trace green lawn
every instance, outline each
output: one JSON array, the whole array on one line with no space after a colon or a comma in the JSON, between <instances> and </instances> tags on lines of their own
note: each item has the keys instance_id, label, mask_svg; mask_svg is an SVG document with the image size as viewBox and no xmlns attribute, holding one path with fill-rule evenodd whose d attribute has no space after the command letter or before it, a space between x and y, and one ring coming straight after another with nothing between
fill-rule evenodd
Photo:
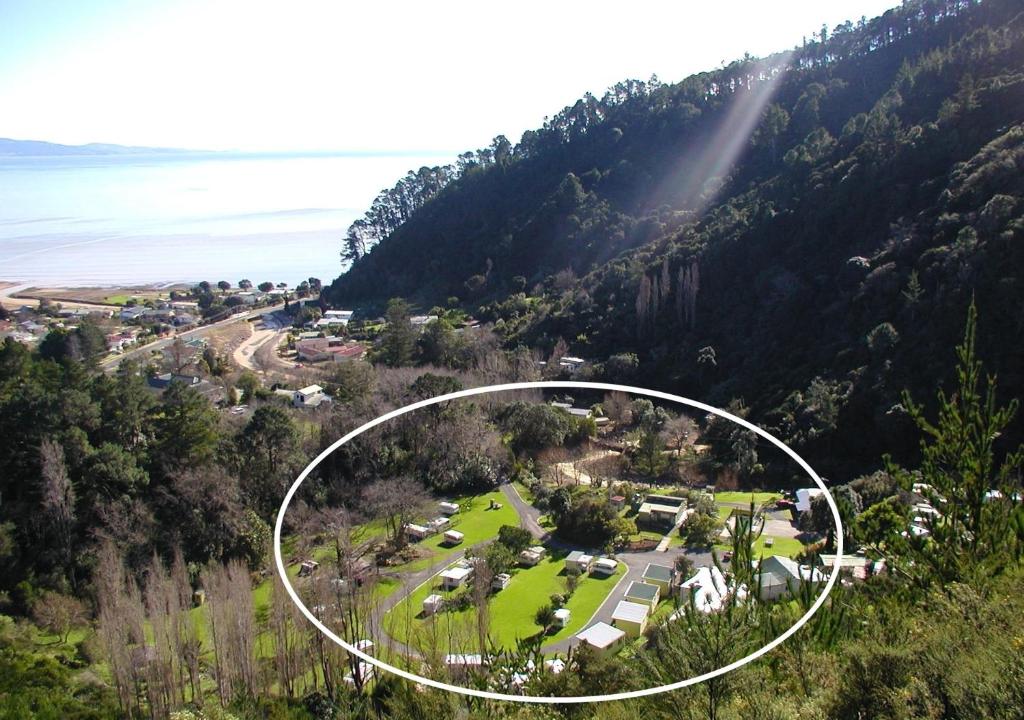
<instances>
[{"instance_id":1,"label":"green lawn","mask_svg":"<svg viewBox=\"0 0 1024 720\"><path fill-rule=\"evenodd\" d=\"M550 602L550 595L565 592L564 556L550 556L533 568L522 568L514 572L512 580L507 588L492 595L489 604L489 619L490 635L499 646L513 648L517 638L531 637L540 630L533 620L538 608ZM439 589L433 580L419 588L386 615L386 627L399 639L415 644L424 643L433 626L440 630L440 634L469 637L476 618L475 609L439 614L432 619L420 617L423 600L432 593L448 595ZM625 566L621 564L613 576L582 576L576 590L566 605L572 614L568 626L545 637L545 643L553 642L575 634L581 630L625 572Z\"/></svg>"},{"instance_id":2,"label":"green lawn","mask_svg":"<svg viewBox=\"0 0 1024 720\"><path fill-rule=\"evenodd\" d=\"M752 492L734 491L715 492L715 501L723 503L749 503L752 495L754 500L755 507L768 502L772 502L782 497L781 493L773 492Z\"/></svg>"},{"instance_id":3,"label":"green lawn","mask_svg":"<svg viewBox=\"0 0 1024 720\"><path fill-rule=\"evenodd\" d=\"M534 496L527 486L523 483L515 480L512 484L522 499L529 504L533 504L534 500Z\"/></svg>"},{"instance_id":4,"label":"green lawn","mask_svg":"<svg viewBox=\"0 0 1024 720\"><path fill-rule=\"evenodd\" d=\"M764 547L764 541L766 536L761 536L754 542L753 553L754 558L758 558L763 554L765 557L773 555L778 555L787 557L791 557L803 551L804 547L800 541L794 538L779 537L775 537L773 547L767 548ZM731 544L716 544L715 547L719 552L731 550Z\"/></svg>"}]
</instances>

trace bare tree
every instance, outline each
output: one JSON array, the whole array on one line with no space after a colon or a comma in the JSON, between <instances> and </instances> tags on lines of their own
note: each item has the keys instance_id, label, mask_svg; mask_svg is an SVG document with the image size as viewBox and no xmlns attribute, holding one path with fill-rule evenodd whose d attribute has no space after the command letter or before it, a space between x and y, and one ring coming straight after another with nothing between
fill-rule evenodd
<instances>
[{"instance_id":1,"label":"bare tree","mask_svg":"<svg viewBox=\"0 0 1024 720\"><path fill-rule=\"evenodd\" d=\"M425 513L433 500L421 483L408 477L401 476L377 480L365 489L364 498L368 511L375 517L384 521L389 541L395 548L401 548L405 543L403 528L408 522Z\"/></svg>"},{"instance_id":2,"label":"bare tree","mask_svg":"<svg viewBox=\"0 0 1024 720\"><path fill-rule=\"evenodd\" d=\"M632 421L631 400L627 393L619 391L614 391L605 395L602 405L602 409L609 418L618 424L628 424Z\"/></svg>"},{"instance_id":3,"label":"bare tree","mask_svg":"<svg viewBox=\"0 0 1024 720\"><path fill-rule=\"evenodd\" d=\"M49 438L45 438L40 445L40 472L42 506L45 525L51 528L59 548L61 564L71 573L71 583L75 584L72 556L73 529L75 518L75 492L66 468L64 450L58 443Z\"/></svg>"},{"instance_id":4,"label":"bare tree","mask_svg":"<svg viewBox=\"0 0 1024 720\"><path fill-rule=\"evenodd\" d=\"M665 423L663 430L670 444L675 445L677 458L681 455L683 447L688 443L692 445L697 433L697 423L689 416L685 414L681 414Z\"/></svg>"},{"instance_id":5,"label":"bare tree","mask_svg":"<svg viewBox=\"0 0 1024 720\"><path fill-rule=\"evenodd\" d=\"M214 648L216 679L222 706L239 694L252 695L256 687L255 652L255 622L250 580L244 565L236 560L226 565L213 564L204 571L202 577L207 596L209 626Z\"/></svg>"}]
</instances>

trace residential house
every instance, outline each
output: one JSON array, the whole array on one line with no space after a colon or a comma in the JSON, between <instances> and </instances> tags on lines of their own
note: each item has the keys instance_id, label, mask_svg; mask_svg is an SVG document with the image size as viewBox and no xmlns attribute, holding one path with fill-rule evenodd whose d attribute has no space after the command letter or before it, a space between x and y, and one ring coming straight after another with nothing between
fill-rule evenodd
<instances>
[{"instance_id":1,"label":"residential house","mask_svg":"<svg viewBox=\"0 0 1024 720\"><path fill-rule=\"evenodd\" d=\"M644 524L649 526L672 527L683 520L686 508L686 502L684 498L674 496L648 495L640 506L636 519L638 525Z\"/></svg>"},{"instance_id":2,"label":"residential house","mask_svg":"<svg viewBox=\"0 0 1024 720\"><path fill-rule=\"evenodd\" d=\"M577 372L585 363L584 359L578 357L568 356L564 356L559 361L559 367L568 370L573 373Z\"/></svg>"},{"instance_id":3,"label":"residential house","mask_svg":"<svg viewBox=\"0 0 1024 720\"><path fill-rule=\"evenodd\" d=\"M298 359L307 362L333 361L338 362L345 360L361 358L365 353L365 346L359 343L351 342L336 336L316 337L298 340L295 344L295 348Z\"/></svg>"},{"instance_id":4,"label":"residential house","mask_svg":"<svg viewBox=\"0 0 1024 720\"><path fill-rule=\"evenodd\" d=\"M331 397L325 394L322 387L314 384L295 391L293 395L292 402L293 406L299 408L315 408L324 403L330 403Z\"/></svg>"}]
</instances>

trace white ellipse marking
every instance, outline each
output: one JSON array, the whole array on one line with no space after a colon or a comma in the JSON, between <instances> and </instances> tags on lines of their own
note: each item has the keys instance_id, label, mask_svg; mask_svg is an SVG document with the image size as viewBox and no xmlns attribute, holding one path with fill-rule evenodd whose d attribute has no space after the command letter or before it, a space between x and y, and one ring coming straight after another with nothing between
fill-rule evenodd
<instances>
[{"instance_id":1,"label":"white ellipse marking","mask_svg":"<svg viewBox=\"0 0 1024 720\"><path fill-rule=\"evenodd\" d=\"M720 676L755 660L778 646L806 624L822 605L837 581L843 556L843 529L837 505L821 478L800 456L787 445L757 426L725 411L697 401L663 392L618 384L578 381L536 381L493 385L467 389L419 401L384 414L350 432L324 450L303 470L286 494L278 513L274 533L274 551L277 570L291 599L310 622L335 643L367 662L412 682L443 690L486 699L535 703L565 704L601 702L636 698L676 690ZM793 625L779 636L756 651L722 668L678 682L640 690L589 696L559 696L551 697L507 694L458 686L423 677L391 665L358 649L344 641L315 617L301 600L288 578L281 551L281 537L284 515L292 498L301 484L313 469L336 449L367 430L408 412L442 402L487 393L520 390L535 388L575 388L617 391L656 398L693 407L728 419L765 438L797 462L823 491L836 525L836 559L824 589L808 611Z\"/></svg>"}]
</instances>

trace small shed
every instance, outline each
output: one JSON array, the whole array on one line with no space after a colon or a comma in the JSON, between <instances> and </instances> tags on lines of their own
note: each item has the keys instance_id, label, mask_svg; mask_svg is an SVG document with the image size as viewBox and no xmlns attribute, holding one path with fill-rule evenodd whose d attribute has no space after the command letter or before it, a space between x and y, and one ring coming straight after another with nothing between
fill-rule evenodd
<instances>
[{"instance_id":1,"label":"small shed","mask_svg":"<svg viewBox=\"0 0 1024 720\"><path fill-rule=\"evenodd\" d=\"M445 532L443 536L445 544L453 546L460 544L464 541L464 533L454 530L450 530Z\"/></svg>"},{"instance_id":2,"label":"small shed","mask_svg":"<svg viewBox=\"0 0 1024 720\"><path fill-rule=\"evenodd\" d=\"M319 563L312 560L308 560L301 563L298 575L301 577L312 575L319 567Z\"/></svg>"},{"instance_id":3,"label":"small shed","mask_svg":"<svg viewBox=\"0 0 1024 720\"><path fill-rule=\"evenodd\" d=\"M592 574L609 575L614 574L618 566L618 561L612 558L606 557L601 557L593 563Z\"/></svg>"},{"instance_id":4,"label":"small shed","mask_svg":"<svg viewBox=\"0 0 1024 720\"><path fill-rule=\"evenodd\" d=\"M509 584L511 580L511 575L507 573L501 573L494 576L491 583L491 588L496 591L504 590Z\"/></svg>"},{"instance_id":5,"label":"small shed","mask_svg":"<svg viewBox=\"0 0 1024 720\"><path fill-rule=\"evenodd\" d=\"M563 607L556 610L554 614L555 621L554 626L560 628L564 628L569 624L571 616L571 611L568 609Z\"/></svg>"},{"instance_id":6,"label":"small shed","mask_svg":"<svg viewBox=\"0 0 1024 720\"><path fill-rule=\"evenodd\" d=\"M443 515L450 516L459 512L460 508L460 504L445 501L441 501L438 506L440 511Z\"/></svg>"},{"instance_id":7,"label":"small shed","mask_svg":"<svg viewBox=\"0 0 1024 720\"><path fill-rule=\"evenodd\" d=\"M431 533L429 528L421 525L409 523L405 527L405 535L411 540L417 541L425 539Z\"/></svg>"},{"instance_id":8,"label":"small shed","mask_svg":"<svg viewBox=\"0 0 1024 720\"><path fill-rule=\"evenodd\" d=\"M542 558L542 554L538 553L532 548L520 552L518 559L520 564L528 567L532 567L538 564Z\"/></svg>"},{"instance_id":9,"label":"small shed","mask_svg":"<svg viewBox=\"0 0 1024 720\"><path fill-rule=\"evenodd\" d=\"M442 531L450 525L450 520L446 517L438 517L428 522L427 527L432 531L436 533Z\"/></svg>"},{"instance_id":10,"label":"small shed","mask_svg":"<svg viewBox=\"0 0 1024 720\"><path fill-rule=\"evenodd\" d=\"M645 604L624 600L619 602L614 611L612 618L614 626L622 631L627 635L634 638L642 635L646 628L650 607Z\"/></svg>"},{"instance_id":11,"label":"small shed","mask_svg":"<svg viewBox=\"0 0 1024 720\"><path fill-rule=\"evenodd\" d=\"M646 605L652 610L656 607L660 597L660 588L655 585L635 581L630 583L626 591L625 596L626 600Z\"/></svg>"},{"instance_id":12,"label":"small shed","mask_svg":"<svg viewBox=\"0 0 1024 720\"><path fill-rule=\"evenodd\" d=\"M438 594L432 594L423 600L423 614L429 616L438 612L443 606L444 600L442 596Z\"/></svg>"},{"instance_id":13,"label":"small shed","mask_svg":"<svg viewBox=\"0 0 1024 720\"><path fill-rule=\"evenodd\" d=\"M626 498L621 495L616 495L611 497L609 501L611 506L616 510L622 510L625 506L626 502Z\"/></svg>"},{"instance_id":14,"label":"small shed","mask_svg":"<svg viewBox=\"0 0 1024 720\"><path fill-rule=\"evenodd\" d=\"M671 567L652 563L647 565L642 575L642 579L645 583L658 586L663 594L668 594L673 580L674 572Z\"/></svg>"},{"instance_id":15,"label":"small shed","mask_svg":"<svg viewBox=\"0 0 1024 720\"><path fill-rule=\"evenodd\" d=\"M594 557L582 551L574 551L569 553L565 560L565 567L567 571L575 570L582 574L589 572L590 568L594 561Z\"/></svg>"},{"instance_id":16,"label":"small shed","mask_svg":"<svg viewBox=\"0 0 1024 720\"><path fill-rule=\"evenodd\" d=\"M472 576L473 570L471 566L459 564L444 571L441 574L442 586L447 590L455 589Z\"/></svg>"},{"instance_id":17,"label":"small shed","mask_svg":"<svg viewBox=\"0 0 1024 720\"><path fill-rule=\"evenodd\" d=\"M579 633L575 637L579 643L585 643L601 654L616 652L621 646L626 635L624 631L603 622L597 622Z\"/></svg>"}]
</instances>

